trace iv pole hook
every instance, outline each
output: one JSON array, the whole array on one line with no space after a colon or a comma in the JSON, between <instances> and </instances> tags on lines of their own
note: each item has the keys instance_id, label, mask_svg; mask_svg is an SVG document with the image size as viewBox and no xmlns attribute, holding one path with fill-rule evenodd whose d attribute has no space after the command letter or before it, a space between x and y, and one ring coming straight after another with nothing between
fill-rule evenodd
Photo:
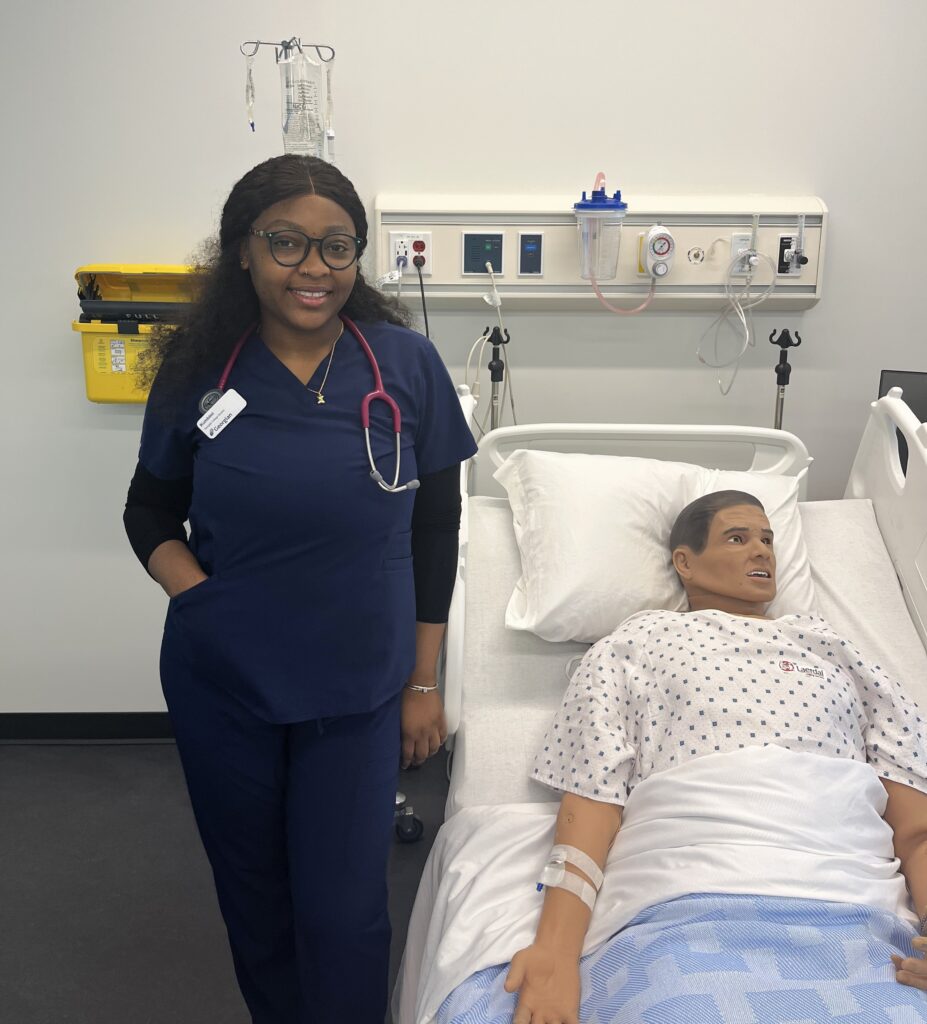
<instances>
[{"instance_id":1,"label":"iv pole hook","mask_svg":"<svg viewBox=\"0 0 927 1024\"><path fill-rule=\"evenodd\" d=\"M240 52L247 57L254 57L262 46L273 46L279 63L281 51L285 52L291 49L299 49L301 53L304 48L314 49L320 61L327 64L335 59L335 50L332 46L324 44L302 44L300 38L295 36L290 39L275 43L257 40L247 41L240 44Z\"/></svg>"}]
</instances>

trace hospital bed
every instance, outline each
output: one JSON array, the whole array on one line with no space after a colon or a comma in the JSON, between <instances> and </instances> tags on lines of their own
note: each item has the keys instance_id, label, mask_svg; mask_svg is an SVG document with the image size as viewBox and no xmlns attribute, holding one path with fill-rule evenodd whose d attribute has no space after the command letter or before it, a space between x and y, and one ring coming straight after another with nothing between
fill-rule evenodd
<instances>
[{"instance_id":1,"label":"hospital bed","mask_svg":"<svg viewBox=\"0 0 927 1024\"><path fill-rule=\"evenodd\" d=\"M448 624L445 699L453 750L445 831L462 812L478 825L480 814L506 804L517 810L545 804L554 814L557 794L529 778L533 760L568 683L568 667L589 645L575 642L553 643L504 628L505 610L521 568L509 503L492 473L518 449L628 456L798 477L801 524L820 613L832 626L900 680L922 709L927 706L927 424L919 424L896 388L872 405L843 500L806 501L806 479L812 459L796 436L771 429L697 426L535 425L498 429L484 438L467 474L457 587ZM435 1019L434 950L448 941L448 922L435 907L435 896L449 865L439 837L424 875L410 925L404 962L393 1003L395 1024L428 1024ZM910 454L906 476L900 469L896 430L905 436ZM466 962L466 953L455 947L449 959Z\"/></svg>"}]
</instances>

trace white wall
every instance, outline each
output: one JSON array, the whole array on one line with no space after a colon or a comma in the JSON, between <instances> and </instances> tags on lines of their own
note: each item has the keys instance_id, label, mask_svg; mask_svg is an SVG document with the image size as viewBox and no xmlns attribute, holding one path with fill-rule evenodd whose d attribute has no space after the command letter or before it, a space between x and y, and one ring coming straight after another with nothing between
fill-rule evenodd
<instances>
[{"instance_id":1,"label":"white wall","mask_svg":"<svg viewBox=\"0 0 927 1024\"><path fill-rule=\"evenodd\" d=\"M19 5L4 18L2 187L5 368L0 389L4 606L0 644L0 711L161 711L156 659L165 600L133 559L119 520L136 453L142 408L94 406L85 399L79 341L69 327L78 310L72 276L77 265L96 262L182 262L214 225L228 188L249 166L280 151L277 78L271 52L262 52L256 65L258 134L250 135L244 120L242 39L300 36L336 45L338 160L370 205L376 192L572 192L588 186L600 168L633 204L634 192L749 192L818 194L831 210L824 299L806 315L758 316L760 339L774 327L798 326L806 342L795 354L784 425L803 437L814 457L812 496L839 497L882 367L927 369L918 311L922 246L911 235L925 223L925 5L835 0L754 4L731 0L593 3L588 0L474 0L453 4L422 0L306 5L293 2L90 0L79 5ZM748 357L731 397L720 398L712 373L695 363L695 344L710 316L656 314L628 322L604 314L508 316L521 419L772 423L776 352L764 339ZM457 378L470 340L489 322L484 308L433 316L432 332ZM892 251L875 244L896 227L904 244Z\"/></svg>"}]
</instances>

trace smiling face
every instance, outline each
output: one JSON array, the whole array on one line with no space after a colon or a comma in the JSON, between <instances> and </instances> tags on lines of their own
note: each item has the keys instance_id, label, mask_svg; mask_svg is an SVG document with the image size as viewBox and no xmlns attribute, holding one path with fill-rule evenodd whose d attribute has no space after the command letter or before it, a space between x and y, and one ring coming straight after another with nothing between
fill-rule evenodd
<instances>
[{"instance_id":1,"label":"smiling face","mask_svg":"<svg viewBox=\"0 0 927 1024\"><path fill-rule=\"evenodd\" d=\"M673 551L673 564L686 590L692 611L712 608L738 615L762 616L776 593L776 564L773 546L773 533L763 509L752 505L733 505L716 512L709 526L707 540L702 551L698 552L683 544Z\"/></svg>"},{"instance_id":2,"label":"smiling face","mask_svg":"<svg viewBox=\"0 0 927 1024\"><path fill-rule=\"evenodd\" d=\"M262 336L271 348L329 347L341 329L338 314L351 294L357 275L357 262L342 270L333 270L322 261L318 245L313 244L304 260L296 266L281 266L271 255L268 239L251 234L241 247L242 264L249 272L260 306ZM305 195L279 202L264 210L251 226L260 231L281 231L293 228L315 239L334 233L356 236L355 224L344 209L332 200L316 195Z\"/></svg>"}]
</instances>

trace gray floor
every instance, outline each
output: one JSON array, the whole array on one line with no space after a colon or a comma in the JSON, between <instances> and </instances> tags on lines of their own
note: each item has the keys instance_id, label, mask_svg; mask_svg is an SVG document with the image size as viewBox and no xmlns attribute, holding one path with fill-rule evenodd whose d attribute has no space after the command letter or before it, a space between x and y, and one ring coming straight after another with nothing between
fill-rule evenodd
<instances>
[{"instance_id":1,"label":"gray floor","mask_svg":"<svg viewBox=\"0 0 927 1024\"><path fill-rule=\"evenodd\" d=\"M248 1024L249 1018L236 986L223 927L216 905L208 865L200 846L173 743L132 743L118 744L0 743L0 1022L12 1024ZM414 895L424 862L443 816L446 758L443 752L420 769L402 773L402 787L427 827L423 841L410 845L395 844L391 866L392 978L396 975Z\"/></svg>"}]
</instances>

